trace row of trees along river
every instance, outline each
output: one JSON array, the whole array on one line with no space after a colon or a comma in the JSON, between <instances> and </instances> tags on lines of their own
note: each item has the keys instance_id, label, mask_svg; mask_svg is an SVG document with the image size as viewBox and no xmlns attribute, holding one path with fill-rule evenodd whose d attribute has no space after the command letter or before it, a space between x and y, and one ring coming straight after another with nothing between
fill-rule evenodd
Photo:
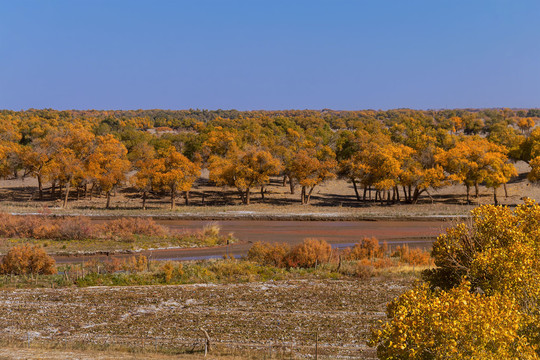
<instances>
[{"instance_id":1,"label":"row of trees along river","mask_svg":"<svg viewBox=\"0 0 540 360\"><path fill-rule=\"evenodd\" d=\"M359 201L365 200L367 191L375 190L375 201L402 201L415 204L423 193L455 183L465 184L468 202L472 189L477 196L479 183L492 188L495 203L497 190L518 174L513 163L519 160L526 161L532 168L528 178L532 183L540 179L540 130L534 128L540 114L540 109L518 110L504 109L419 111L409 110L367 111L221 111L190 110L178 111L151 110L117 111L63 111L34 109L25 111L0 111L0 177L23 175L38 178L39 197L43 198L44 184L50 184L52 195L61 194L65 207L73 190L94 193L98 191L106 194L109 208L111 193L116 187L130 185L140 192L144 209L148 193L168 193L173 208L178 194L183 194L187 204L192 185L199 177L202 169L208 169L210 182L218 187L228 186L236 189L243 203L250 204L250 193L260 189L262 196L271 176L280 176L289 183L291 194L297 190L301 204L308 203L315 187L328 180L338 177L350 180Z\"/></svg>"}]
</instances>

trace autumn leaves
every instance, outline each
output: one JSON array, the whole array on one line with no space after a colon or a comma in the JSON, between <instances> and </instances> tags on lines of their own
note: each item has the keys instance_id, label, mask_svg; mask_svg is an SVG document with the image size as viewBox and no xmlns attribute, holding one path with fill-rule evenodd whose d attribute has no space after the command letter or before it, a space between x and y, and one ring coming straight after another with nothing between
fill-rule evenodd
<instances>
[{"instance_id":1,"label":"autumn leaves","mask_svg":"<svg viewBox=\"0 0 540 360\"><path fill-rule=\"evenodd\" d=\"M463 223L449 229L434 242L432 254L437 267L423 273L425 283L407 292L389 304L387 310L388 321L373 330L371 344L376 347L379 359L539 359L540 329L539 325L540 287L539 230L540 206L532 200L527 200L513 210L506 207L487 205L477 208L471 212L471 221L467 224Z\"/></svg>"},{"instance_id":2,"label":"autumn leaves","mask_svg":"<svg viewBox=\"0 0 540 360\"><path fill-rule=\"evenodd\" d=\"M431 190L454 184L463 184L469 203L472 189L477 197L480 185L493 189L494 203L498 202L497 191L517 175L513 162L523 160L532 166L528 179L535 183L540 177L540 130L534 128L536 113L504 109L479 111L451 110L437 112L404 110L346 112L291 111L287 112L228 112L229 118L218 117L222 112L180 111L73 111L35 110L0 113L0 177L9 177L16 173L37 178L39 199L44 199L44 184L50 184L52 199L62 198L62 206L67 206L69 198L91 197L97 192L107 196L106 208L111 206L111 195L121 186L131 186L141 194L142 206L146 210L149 195L160 198L168 197L174 209L178 195L184 195L186 204L190 203L190 191L204 168L209 171L210 186L234 188L243 204L253 203L253 193L258 192L257 200L265 201L271 192L269 186L271 179L278 176L291 194L298 194L298 203L309 205L320 183L340 177L352 183L350 191L358 201L386 204L400 202L416 204L423 195L431 196Z\"/></svg>"}]
</instances>

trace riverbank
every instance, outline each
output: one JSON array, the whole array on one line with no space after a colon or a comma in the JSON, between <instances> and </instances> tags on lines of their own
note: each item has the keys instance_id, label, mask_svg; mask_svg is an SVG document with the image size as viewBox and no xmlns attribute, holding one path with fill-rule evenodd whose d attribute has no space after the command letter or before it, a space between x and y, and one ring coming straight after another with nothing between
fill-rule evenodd
<instances>
[{"instance_id":1,"label":"riverbank","mask_svg":"<svg viewBox=\"0 0 540 360\"><path fill-rule=\"evenodd\" d=\"M393 221L401 220L414 221L441 221L468 218L470 211L477 205L455 205L441 206L437 204L421 204L417 205L403 204L396 204L385 207L371 206L354 208L350 207L339 207L297 206L283 207L270 205L228 206L224 207L214 206L203 207L195 206L178 207L175 211L160 209L151 209L147 210L114 208L110 209L82 208L77 207L73 208L23 206L0 204L0 211L14 215L76 216L86 216L98 219L111 219L121 217L135 217L150 218L162 220L202 220L206 221L241 220L276 221L288 220L293 221Z\"/></svg>"}]
</instances>

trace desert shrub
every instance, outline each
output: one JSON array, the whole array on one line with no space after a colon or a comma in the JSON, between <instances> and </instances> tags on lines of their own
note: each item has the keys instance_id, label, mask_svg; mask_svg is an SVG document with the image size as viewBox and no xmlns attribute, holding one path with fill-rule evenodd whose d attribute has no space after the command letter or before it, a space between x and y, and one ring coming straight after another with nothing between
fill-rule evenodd
<instances>
[{"instance_id":1,"label":"desert shrub","mask_svg":"<svg viewBox=\"0 0 540 360\"><path fill-rule=\"evenodd\" d=\"M428 265L432 263L432 260L429 252L419 248L411 248L406 244L402 246L398 246L392 255L392 257L397 257L401 262L415 266Z\"/></svg>"},{"instance_id":2,"label":"desert shrub","mask_svg":"<svg viewBox=\"0 0 540 360\"><path fill-rule=\"evenodd\" d=\"M330 260L332 253L331 246L326 241L317 239L305 239L302 243L291 249L285 258L285 262L288 267L297 267L308 268L316 266L318 264L326 263Z\"/></svg>"},{"instance_id":3,"label":"desert shrub","mask_svg":"<svg viewBox=\"0 0 540 360\"><path fill-rule=\"evenodd\" d=\"M9 237L43 239L55 239L80 240L96 238L108 238L112 239L125 238L130 238L136 235L162 237L169 234L166 228L156 223L152 219L130 218L123 218L107 221L101 224L94 223L87 217L76 217L54 218L43 216L17 216L6 214L0 214L0 237Z\"/></svg>"},{"instance_id":4,"label":"desert shrub","mask_svg":"<svg viewBox=\"0 0 540 360\"><path fill-rule=\"evenodd\" d=\"M57 238L76 240L80 240L89 239L95 237L92 230L93 226L90 220L86 217L67 217L69 218L57 219L56 224L58 228L58 233ZM35 236L31 237L39 238Z\"/></svg>"},{"instance_id":5,"label":"desert shrub","mask_svg":"<svg viewBox=\"0 0 540 360\"><path fill-rule=\"evenodd\" d=\"M139 256L133 256L127 259L127 270L134 272L141 272L147 270L148 266L148 260L146 256L142 255L137 255Z\"/></svg>"},{"instance_id":6,"label":"desert shrub","mask_svg":"<svg viewBox=\"0 0 540 360\"><path fill-rule=\"evenodd\" d=\"M111 259L104 262L103 264L106 272L113 273L120 271L134 272L141 272L145 271L148 267L148 259L143 255L139 255L137 256L133 256L126 258L122 258L114 257Z\"/></svg>"},{"instance_id":7,"label":"desert shrub","mask_svg":"<svg viewBox=\"0 0 540 360\"><path fill-rule=\"evenodd\" d=\"M353 260L360 260L366 258L371 258L382 257L386 256L388 249L387 244L385 241L382 246L379 243L378 239L374 237L365 237L351 249L349 249L343 254L346 259Z\"/></svg>"},{"instance_id":8,"label":"desert shrub","mask_svg":"<svg viewBox=\"0 0 540 360\"><path fill-rule=\"evenodd\" d=\"M365 260L359 260L356 265L354 273L354 277L355 276L361 279L366 279L372 277L374 273L374 269L370 262L368 260L364 259Z\"/></svg>"},{"instance_id":9,"label":"desert shrub","mask_svg":"<svg viewBox=\"0 0 540 360\"><path fill-rule=\"evenodd\" d=\"M221 229L219 225L216 223L209 223L204 226L202 230L203 235L207 237L218 237L220 234Z\"/></svg>"},{"instance_id":10,"label":"desert shrub","mask_svg":"<svg viewBox=\"0 0 540 360\"><path fill-rule=\"evenodd\" d=\"M168 261L161 267L161 271L163 275L163 277L166 283L170 283L173 279L177 282L180 281L184 274L184 268L182 263L176 262Z\"/></svg>"},{"instance_id":11,"label":"desert shrub","mask_svg":"<svg viewBox=\"0 0 540 360\"><path fill-rule=\"evenodd\" d=\"M285 267L285 258L290 250L290 247L285 243L272 243L256 242L249 250L245 259L255 262L259 264L280 267Z\"/></svg>"},{"instance_id":12,"label":"desert shrub","mask_svg":"<svg viewBox=\"0 0 540 360\"><path fill-rule=\"evenodd\" d=\"M105 222L100 225L101 232L110 238L127 238L136 235L162 237L168 235L168 232L166 228L158 224L154 220L147 218L120 218Z\"/></svg>"},{"instance_id":13,"label":"desert shrub","mask_svg":"<svg viewBox=\"0 0 540 360\"><path fill-rule=\"evenodd\" d=\"M427 285L419 286L402 295L387 306L387 315L390 321L372 333L371 345L376 346L379 359L527 359L537 359L533 348L520 333L520 325L523 321L523 317L516 302L512 298L502 294L491 296L470 293L470 283L464 282L457 287L448 291L431 291Z\"/></svg>"},{"instance_id":14,"label":"desert shrub","mask_svg":"<svg viewBox=\"0 0 540 360\"><path fill-rule=\"evenodd\" d=\"M374 268L379 269L385 269L396 266L396 263L390 258L376 258L378 259L374 259L372 263Z\"/></svg>"},{"instance_id":15,"label":"desert shrub","mask_svg":"<svg viewBox=\"0 0 540 360\"><path fill-rule=\"evenodd\" d=\"M174 265L172 262L168 261L162 266L162 270L164 275L165 282L168 283L171 281L174 269Z\"/></svg>"},{"instance_id":16,"label":"desert shrub","mask_svg":"<svg viewBox=\"0 0 540 360\"><path fill-rule=\"evenodd\" d=\"M198 242L207 246L224 245L228 243L232 244L235 240L232 234L226 235L225 236L221 234L221 229L219 225L215 223L211 223L204 226L202 230L196 234L197 239L198 237Z\"/></svg>"},{"instance_id":17,"label":"desert shrub","mask_svg":"<svg viewBox=\"0 0 540 360\"><path fill-rule=\"evenodd\" d=\"M9 250L6 256L4 256L0 265L0 271L4 274L12 274L16 275L27 274L53 274L57 272L54 259L45 253L45 252L41 247L24 244L26 245L15 246Z\"/></svg>"},{"instance_id":18,"label":"desert shrub","mask_svg":"<svg viewBox=\"0 0 540 360\"><path fill-rule=\"evenodd\" d=\"M115 257L113 257L113 258L104 262L104 266L107 273L112 273L123 270L123 265L124 267L125 260Z\"/></svg>"}]
</instances>

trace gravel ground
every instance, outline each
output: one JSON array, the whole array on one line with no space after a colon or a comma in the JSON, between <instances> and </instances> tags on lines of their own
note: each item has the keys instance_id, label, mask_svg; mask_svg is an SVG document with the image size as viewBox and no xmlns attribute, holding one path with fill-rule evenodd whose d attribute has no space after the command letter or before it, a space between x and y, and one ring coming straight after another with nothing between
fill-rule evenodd
<instances>
[{"instance_id":1,"label":"gravel ground","mask_svg":"<svg viewBox=\"0 0 540 360\"><path fill-rule=\"evenodd\" d=\"M203 348L202 327L209 332L214 347L222 353L259 351L302 358L314 355L316 333L319 339L319 358L373 358L375 352L366 345L370 327L383 318L386 303L410 287L412 279L370 279L353 281L331 280L302 280L275 282L217 285L209 284L170 286L112 287L6 290L0 292L0 336L5 345L29 346L35 348L103 349L154 352L200 352Z\"/></svg>"}]
</instances>

